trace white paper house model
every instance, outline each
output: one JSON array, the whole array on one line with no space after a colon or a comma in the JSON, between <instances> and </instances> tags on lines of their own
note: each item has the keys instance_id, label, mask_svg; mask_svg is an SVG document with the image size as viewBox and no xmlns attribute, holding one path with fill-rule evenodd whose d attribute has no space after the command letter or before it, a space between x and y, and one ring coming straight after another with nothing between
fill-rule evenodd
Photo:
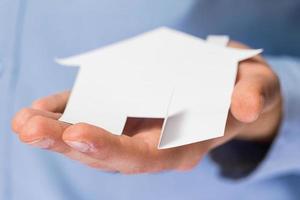
<instances>
[{"instance_id":1,"label":"white paper house model","mask_svg":"<svg viewBox=\"0 0 300 200\"><path fill-rule=\"evenodd\" d=\"M60 64L70 66L80 66L80 70L65 111L60 120L71 123L86 122L103 128L114 134L121 135L124 127L127 117L154 118L165 118L158 148L169 148L201 141L217 137L223 136L239 61L258 55L262 50L242 50L225 47L227 37L211 37L208 41L180 32L167 28L160 28L114 44L79 55L57 60Z\"/></svg>"}]
</instances>

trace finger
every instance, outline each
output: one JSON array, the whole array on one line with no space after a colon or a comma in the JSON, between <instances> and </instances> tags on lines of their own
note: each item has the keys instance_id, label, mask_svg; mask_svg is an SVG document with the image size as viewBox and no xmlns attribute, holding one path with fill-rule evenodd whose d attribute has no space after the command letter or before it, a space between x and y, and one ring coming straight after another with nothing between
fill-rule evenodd
<instances>
[{"instance_id":1,"label":"finger","mask_svg":"<svg viewBox=\"0 0 300 200\"><path fill-rule=\"evenodd\" d=\"M176 148L164 150L157 150L156 144L149 144L140 138L134 137L130 137L126 135L117 136L109 133L103 129L83 123L81 124L77 124L70 127L63 133L63 140L73 148L78 150L92 157L107 163L110 167L114 168L123 173L137 173L152 172L175 168L178 167L179 160L182 158L183 151L179 151ZM157 142L160 132L153 132L152 138L156 138Z\"/></svg>"},{"instance_id":2,"label":"finger","mask_svg":"<svg viewBox=\"0 0 300 200\"><path fill-rule=\"evenodd\" d=\"M49 118L42 114L43 115L35 115L30 118L23 126L20 132L19 136L20 140L26 143L30 144L34 146L51 150L63 153L68 151L69 149L66 145L62 144L61 137L64 130L65 129L69 126L69 124L62 122L59 121L55 119Z\"/></svg>"},{"instance_id":3,"label":"finger","mask_svg":"<svg viewBox=\"0 0 300 200\"><path fill-rule=\"evenodd\" d=\"M98 162L98 160L94 159L75 150L71 148L62 141L62 134L65 129L70 125L66 123L50 118L40 115L35 115L29 119L22 129L19 135L20 140L32 146L53 151L60 153L74 160L76 160L93 167L100 168L107 171L112 171L113 169L107 167Z\"/></svg>"},{"instance_id":4,"label":"finger","mask_svg":"<svg viewBox=\"0 0 300 200\"><path fill-rule=\"evenodd\" d=\"M136 168L142 164L142 159L137 155L140 154L145 155L145 149L136 142L131 141L129 137L125 135L119 136L115 136L109 133L103 129L99 128L86 124L77 124L70 127L64 132L63 136L63 140L69 145L73 148L78 150L92 157L107 163L112 167L120 171L124 171L124 167L129 167L128 171L132 171Z\"/></svg>"},{"instance_id":5,"label":"finger","mask_svg":"<svg viewBox=\"0 0 300 200\"><path fill-rule=\"evenodd\" d=\"M45 116L45 117L53 119L57 119L62 115L58 113L52 113L50 112L37 110L29 108L25 108L21 110L15 115L15 116L12 121L12 130L13 128L14 132L19 133L22 129L23 127L30 118L37 115Z\"/></svg>"},{"instance_id":6,"label":"finger","mask_svg":"<svg viewBox=\"0 0 300 200\"><path fill-rule=\"evenodd\" d=\"M68 92L63 92L39 99L33 102L32 107L33 108L46 111L53 112L61 113L64 111L65 107L66 104L70 94L70 92L66 91Z\"/></svg>"},{"instance_id":7,"label":"finger","mask_svg":"<svg viewBox=\"0 0 300 200\"><path fill-rule=\"evenodd\" d=\"M106 171L116 171L100 164L97 160L90 158L85 158L86 156L79 152L72 149L62 141L61 137L64 129L70 125L56 120L61 116L61 114L27 108L25 108L18 112L14 118L12 123L12 127L15 132L19 134L20 140L32 146L49 150L61 153L70 158L84 163L90 166L95 168L99 168Z\"/></svg>"},{"instance_id":8,"label":"finger","mask_svg":"<svg viewBox=\"0 0 300 200\"><path fill-rule=\"evenodd\" d=\"M276 75L267 67L263 64L254 63L248 62L240 63L238 75L238 79L232 95L231 112L236 119L242 122L246 123L250 123L255 121L259 117L262 112L272 106L276 100L276 94L278 94L279 86Z\"/></svg>"}]
</instances>

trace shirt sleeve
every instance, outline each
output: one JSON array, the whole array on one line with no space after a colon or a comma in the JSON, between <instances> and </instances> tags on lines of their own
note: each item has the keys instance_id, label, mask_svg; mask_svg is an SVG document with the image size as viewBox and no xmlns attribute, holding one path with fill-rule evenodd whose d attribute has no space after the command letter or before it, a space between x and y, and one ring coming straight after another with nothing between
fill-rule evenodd
<instances>
[{"instance_id":1,"label":"shirt sleeve","mask_svg":"<svg viewBox=\"0 0 300 200\"><path fill-rule=\"evenodd\" d=\"M287 173L300 173L300 60L295 58L281 57L282 58L269 57L268 61L270 65L279 78L281 85L281 91L283 96L284 116L277 136L273 142L266 157L251 176L256 177L265 177L279 175Z\"/></svg>"},{"instance_id":2,"label":"shirt sleeve","mask_svg":"<svg viewBox=\"0 0 300 200\"><path fill-rule=\"evenodd\" d=\"M279 128L278 133L271 144L261 144L253 142L237 141L236 140L222 146L211 153L211 156L216 163L220 166L221 174L227 178L242 178L246 177L250 179L258 179L271 177L289 173L300 173L300 59L288 57L267 57L267 60L270 65L279 78L281 86L281 90L283 98L283 106L284 112L281 124ZM231 158L230 162L226 162L227 158Z\"/></svg>"}]
</instances>

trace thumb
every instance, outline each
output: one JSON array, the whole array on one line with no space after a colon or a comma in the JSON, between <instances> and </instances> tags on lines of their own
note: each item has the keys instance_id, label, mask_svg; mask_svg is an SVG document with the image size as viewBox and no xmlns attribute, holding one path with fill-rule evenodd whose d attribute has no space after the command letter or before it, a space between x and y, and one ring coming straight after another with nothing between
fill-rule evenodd
<instances>
[{"instance_id":1,"label":"thumb","mask_svg":"<svg viewBox=\"0 0 300 200\"><path fill-rule=\"evenodd\" d=\"M263 93L263 85L257 82L253 79L254 80L243 80L239 81L236 85L232 96L231 111L232 115L239 121L246 123L250 123L255 121L259 116L263 109L265 103L265 99Z\"/></svg>"},{"instance_id":2,"label":"thumb","mask_svg":"<svg viewBox=\"0 0 300 200\"><path fill-rule=\"evenodd\" d=\"M265 65L258 63L245 62L240 65L239 69L238 80L233 92L232 99L231 108L231 112L234 117L238 120L245 123L250 123L256 121L262 112L263 112L273 105L277 98L276 97L279 92L279 82L276 76L272 71L272 70Z\"/></svg>"}]
</instances>

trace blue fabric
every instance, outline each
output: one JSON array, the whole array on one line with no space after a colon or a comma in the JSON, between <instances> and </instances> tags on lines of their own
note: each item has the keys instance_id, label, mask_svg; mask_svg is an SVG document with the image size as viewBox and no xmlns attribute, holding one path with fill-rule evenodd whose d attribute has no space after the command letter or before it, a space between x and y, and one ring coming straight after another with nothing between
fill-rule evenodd
<instances>
[{"instance_id":1,"label":"blue fabric","mask_svg":"<svg viewBox=\"0 0 300 200\"><path fill-rule=\"evenodd\" d=\"M0 78L0 199L6 200L35 199L55 200L68 199L83 199L87 200L100 199L221 199L299 199L300 139L299 115L300 99L298 88L300 84L300 60L290 57L269 57L269 61L281 80L285 103L286 113L279 133L266 157L255 171L247 178L234 181L226 179L220 175L218 166L207 157L193 171L186 173L169 172L160 174L127 176L118 174L108 174L84 166L57 154L32 148L20 143L16 135L11 132L10 123L13 114L22 107L27 106L35 99L59 91L71 88L76 75L77 69L59 66L52 60L57 57L66 57L99 47L126 38L162 25L172 27L199 36L205 36L212 33L227 33L233 38L254 46L265 48L267 53L272 54L300 55L299 20L299 4L298 0L276 1L214 1L187 0L183 1L165 0L123 0L77 0L69 1L53 0L49 1L31 0L1 0L0 5L0 61L3 68Z\"/></svg>"},{"instance_id":2,"label":"blue fabric","mask_svg":"<svg viewBox=\"0 0 300 200\"><path fill-rule=\"evenodd\" d=\"M274 141L269 153L266 158L261 164L258 170L253 174L253 178L266 179L275 176L279 174L284 174L289 173L300 174L300 94L299 90L300 82L300 59L294 59L287 57L269 57L269 63L278 76L281 81L281 85L284 101L284 112L283 121L280 127L279 134Z\"/></svg>"}]
</instances>

